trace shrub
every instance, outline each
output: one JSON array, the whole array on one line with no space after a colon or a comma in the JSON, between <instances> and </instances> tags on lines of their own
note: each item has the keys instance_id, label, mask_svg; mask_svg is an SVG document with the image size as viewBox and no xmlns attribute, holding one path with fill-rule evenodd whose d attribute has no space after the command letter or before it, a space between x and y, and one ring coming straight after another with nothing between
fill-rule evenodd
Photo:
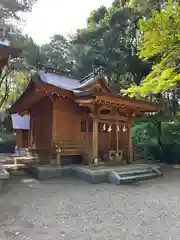
<instances>
[{"instance_id":1,"label":"shrub","mask_svg":"<svg viewBox=\"0 0 180 240\"><path fill-rule=\"evenodd\" d=\"M14 151L15 146L16 144L14 136L11 134L6 133L2 132L0 132L0 153L13 153Z\"/></svg>"},{"instance_id":2,"label":"shrub","mask_svg":"<svg viewBox=\"0 0 180 240\"><path fill-rule=\"evenodd\" d=\"M11 140L13 141L4 141L0 143L0 153L14 153L14 149L16 144L15 141Z\"/></svg>"}]
</instances>

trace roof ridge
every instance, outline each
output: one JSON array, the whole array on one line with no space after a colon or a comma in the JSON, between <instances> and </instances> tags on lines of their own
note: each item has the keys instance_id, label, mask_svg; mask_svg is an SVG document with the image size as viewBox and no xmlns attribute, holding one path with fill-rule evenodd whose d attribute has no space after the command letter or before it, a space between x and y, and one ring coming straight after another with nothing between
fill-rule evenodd
<instances>
[{"instance_id":1,"label":"roof ridge","mask_svg":"<svg viewBox=\"0 0 180 240\"><path fill-rule=\"evenodd\" d=\"M82 78L81 78L78 76L73 75L71 72L64 71L63 69L56 68L42 64L40 64L39 67L40 70L44 70L46 74L47 73L51 73L56 74L60 76L65 76L71 78L75 80L79 80L81 84L82 83L83 83L89 80L89 78L95 77L104 72L104 68L101 66L98 68L96 68L90 73L86 76Z\"/></svg>"},{"instance_id":2,"label":"roof ridge","mask_svg":"<svg viewBox=\"0 0 180 240\"><path fill-rule=\"evenodd\" d=\"M45 73L52 73L57 75L62 76L68 77L74 80L78 80L80 81L79 77L72 75L65 71L61 69L50 67L45 65L41 65L40 68L40 70L44 70Z\"/></svg>"},{"instance_id":3,"label":"roof ridge","mask_svg":"<svg viewBox=\"0 0 180 240\"><path fill-rule=\"evenodd\" d=\"M80 83L82 83L89 80L89 78L98 76L100 74L104 72L104 68L102 67L100 67L95 69L94 68L93 72L92 72L83 78L82 79L81 81L80 79Z\"/></svg>"}]
</instances>

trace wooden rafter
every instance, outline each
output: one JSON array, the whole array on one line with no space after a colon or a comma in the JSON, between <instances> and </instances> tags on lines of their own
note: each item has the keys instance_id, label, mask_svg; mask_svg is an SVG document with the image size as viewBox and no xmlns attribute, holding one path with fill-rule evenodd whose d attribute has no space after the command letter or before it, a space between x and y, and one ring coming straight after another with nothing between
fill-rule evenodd
<instances>
[{"instance_id":1,"label":"wooden rafter","mask_svg":"<svg viewBox=\"0 0 180 240\"><path fill-rule=\"evenodd\" d=\"M120 96L115 97L103 96L97 96L95 99L96 102L100 103L111 104L109 105L125 108L129 107L133 109L133 108L137 109L136 108L143 110L141 111L157 111L158 109L158 105L156 104L150 103L146 101L139 100L133 99L127 99Z\"/></svg>"},{"instance_id":2,"label":"wooden rafter","mask_svg":"<svg viewBox=\"0 0 180 240\"><path fill-rule=\"evenodd\" d=\"M132 115L136 113L145 112L154 112L158 110L158 105L149 103L144 101L124 99L113 97L109 98L108 96L95 96L97 97L81 98L77 98L76 97L75 102L82 106L85 106L90 107L90 105L98 104L100 106L107 106L107 108L116 108L119 113L127 113L127 115Z\"/></svg>"}]
</instances>

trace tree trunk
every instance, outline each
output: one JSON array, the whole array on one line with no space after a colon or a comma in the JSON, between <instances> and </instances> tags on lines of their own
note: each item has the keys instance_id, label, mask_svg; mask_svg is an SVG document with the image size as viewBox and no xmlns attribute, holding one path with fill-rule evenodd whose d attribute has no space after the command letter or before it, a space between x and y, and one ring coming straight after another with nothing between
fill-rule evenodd
<instances>
[{"instance_id":1,"label":"tree trunk","mask_svg":"<svg viewBox=\"0 0 180 240\"><path fill-rule=\"evenodd\" d=\"M159 144L160 154L160 161L163 161L163 156L162 141L162 121L158 119L156 121L155 119L155 123L157 128L158 135L157 138L158 146ZM156 95L156 97L160 106L161 106L161 110L160 110L159 114L162 115L163 115L163 111L162 109L164 109L165 102L164 101L163 95L160 93Z\"/></svg>"},{"instance_id":2,"label":"tree trunk","mask_svg":"<svg viewBox=\"0 0 180 240\"><path fill-rule=\"evenodd\" d=\"M157 11L160 12L161 10L161 0L157 0Z\"/></svg>"},{"instance_id":3,"label":"tree trunk","mask_svg":"<svg viewBox=\"0 0 180 240\"><path fill-rule=\"evenodd\" d=\"M163 162L163 155L162 142L161 137L162 139L162 121L158 120L156 120L156 125L158 134L157 137L157 141L159 146L160 152L160 161Z\"/></svg>"},{"instance_id":4,"label":"tree trunk","mask_svg":"<svg viewBox=\"0 0 180 240\"><path fill-rule=\"evenodd\" d=\"M6 77L5 82L5 89L4 96L3 96L1 100L0 98L0 109L8 98L9 96L9 86L8 77Z\"/></svg>"}]
</instances>

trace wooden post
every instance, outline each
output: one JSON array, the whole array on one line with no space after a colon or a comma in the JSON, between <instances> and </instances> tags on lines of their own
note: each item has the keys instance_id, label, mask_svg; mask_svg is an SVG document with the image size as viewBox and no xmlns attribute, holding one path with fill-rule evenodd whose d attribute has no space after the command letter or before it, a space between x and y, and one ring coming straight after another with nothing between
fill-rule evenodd
<instances>
[{"instance_id":1,"label":"wooden post","mask_svg":"<svg viewBox=\"0 0 180 240\"><path fill-rule=\"evenodd\" d=\"M57 106L57 102L55 101L51 104L53 104L53 108L52 119L52 141L58 140L57 139L57 132L58 128L57 125L58 127L57 116L58 111Z\"/></svg>"},{"instance_id":2,"label":"wooden post","mask_svg":"<svg viewBox=\"0 0 180 240\"><path fill-rule=\"evenodd\" d=\"M58 152L57 155L57 164L58 166L61 165L60 156L60 152Z\"/></svg>"},{"instance_id":3,"label":"wooden post","mask_svg":"<svg viewBox=\"0 0 180 240\"><path fill-rule=\"evenodd\" d=\"M53 148L53 142L58 139L57 136L57 128L58 130L57 125L57 103L54 99L54 101L52 101L53 107L52 112L53 110L52 115L52 150ZM58 165L60 164L60 160L59 160L60 158L58 156L59 153L57 151L57 154L56 159L52 159L53 155L53 153L52 151L51 157L50 164L54 165Z\"/></svg>"},{"instance_id":4,"label":"wooden post","mask_svg":"<svg viewBox=\"0 0 180 240\"><path fill-rule=\"evenodd\" d=\"M93 142L92 144L93 148L92 150L93 160L98 158L98 123L97 119L94 118L93 121L93 139L92 137Z\"/></svg>"},{"instance_id":5,"label":"wooden post","mask_svg":"<svg viewBox=\"0 0 180 240\"><path fill-rule=\"evenodd\" d=\"M133 152L132 137L132 129L131 128L132 126L131 121L128 125L128 133L129 137L128 135L128 141L129 155L129 163L132 163L133 159Z\"/></svg>"},{"instance_id":6,"label":"wooden post","mask_svg":"<svg viewBox=\"0 0 180 240\"><path fill-rule=\"evenodd\" d=\"M119 148L119 135L118 126L118 122L116 122L116 150L118 154Z\"/></svg>"},{"instance_id":7,"label":"wooden post","mask_svg":"<svg viewBox=\"0 0 180 240\"><path fill-rule=\"evenodd\" d=\"M50 162L51 165L54 165L55 164L55 160L51 157Z\"/></svg>"},{"instance_id":8,"label":"wooden post","mask_svg":"<svg viewBox=\"0 0 180 240\"><path fill-rule=\"evenodd\" d=\"M116 161L120 161L121 159L119 157L119 128L118 124L120 123L116 122L116 158L115 156Z\"/></svg>"}]
</instances>

